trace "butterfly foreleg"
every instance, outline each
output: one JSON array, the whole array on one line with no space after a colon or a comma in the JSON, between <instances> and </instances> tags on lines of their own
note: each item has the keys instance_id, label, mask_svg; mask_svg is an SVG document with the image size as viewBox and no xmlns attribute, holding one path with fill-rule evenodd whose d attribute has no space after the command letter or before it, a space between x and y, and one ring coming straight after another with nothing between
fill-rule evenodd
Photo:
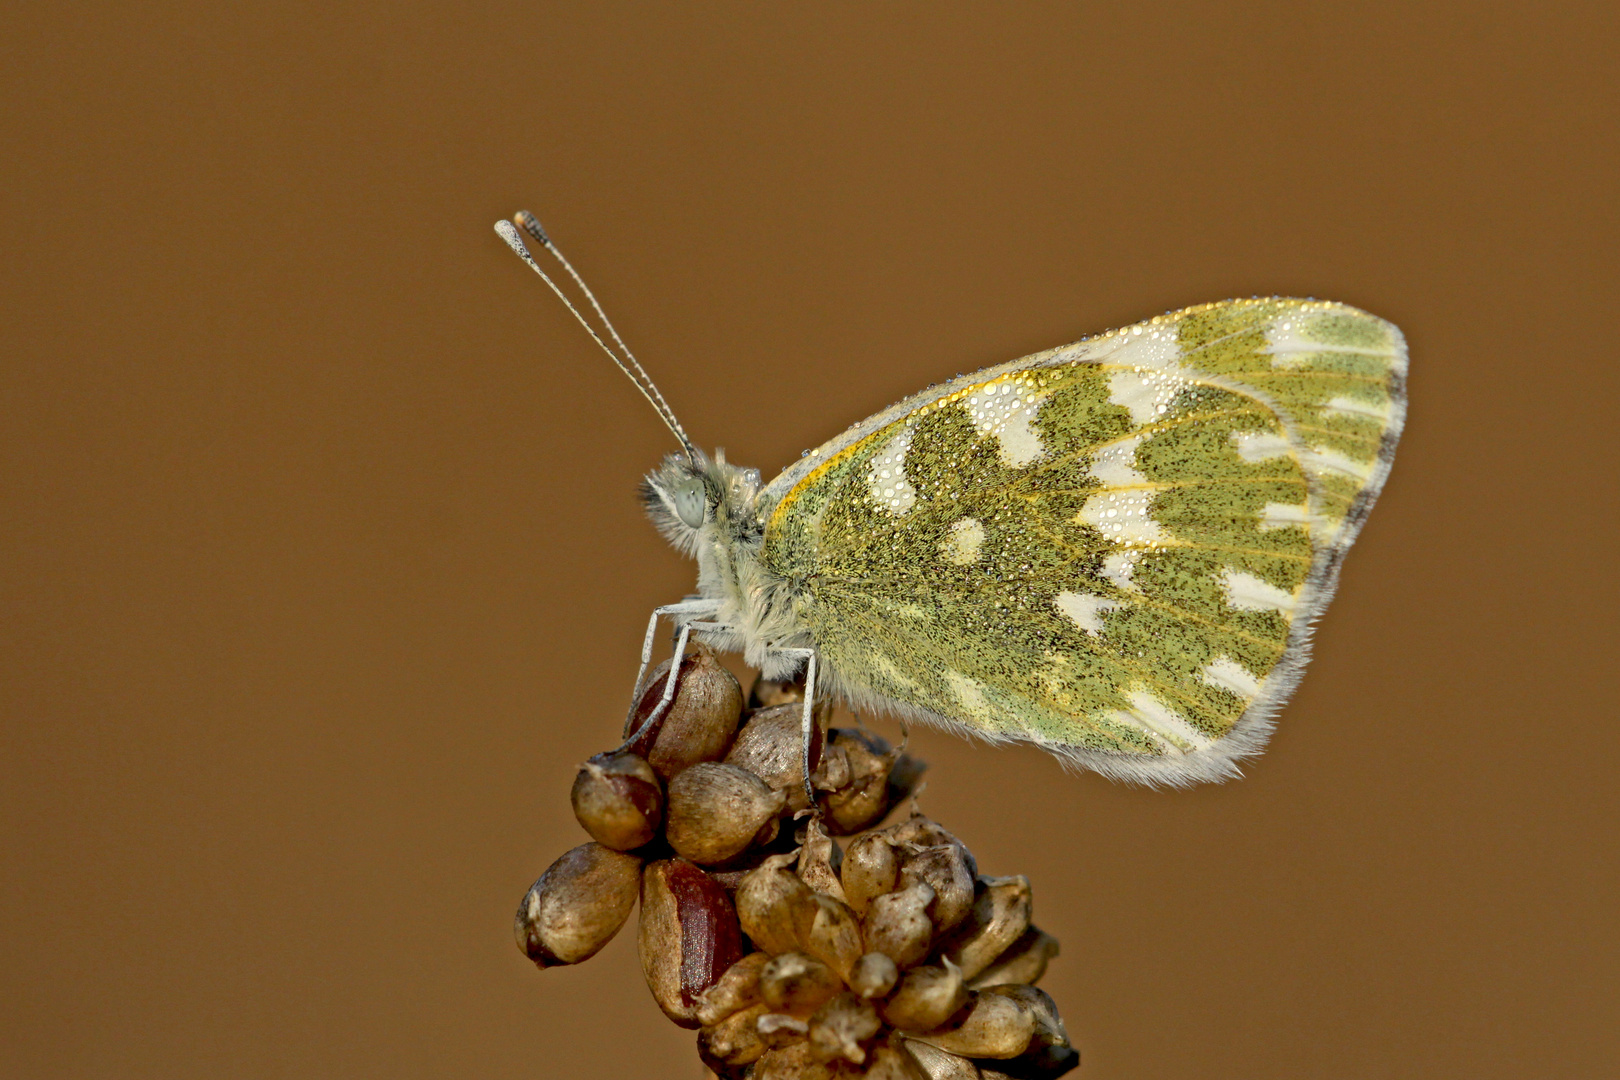
<instances>
[{"instance_id":1,"label":"butterfly foreleg","mask_svg":"<svg viewBox=\"0 0 1620 1080\"><path fill-rule=\"evenodd\" d=\"M643 690L642 683L650 664L658 623L661 618L668 617L679 619L714 615L720 604L714 600L689 598L679 603L658 607L652 612L644 638L639 669L633 685L633 695L625 725L626 747L640 739L660 718L673 698L679 669L692 624L683 622L677 635L676 650L665 680L663 696L647 719L633 733L631 729Z\"/></svg>"},{"instance_id":2,"label":"butterfly foreleg","mask_svg":"<svg viewBox=\"0 0 1620 1080\"><path fill-rule=\"evenodd\" d=\"M802 778L805 792L813 809L817 801L811 778L812 772L811 752L815 721L814 715L815 691L818 656L813 648L787 648L774 650L777 655L804 659L805 663L805 686L801 730L802 737L801 746Z\"/></svg>"}]
</instances>

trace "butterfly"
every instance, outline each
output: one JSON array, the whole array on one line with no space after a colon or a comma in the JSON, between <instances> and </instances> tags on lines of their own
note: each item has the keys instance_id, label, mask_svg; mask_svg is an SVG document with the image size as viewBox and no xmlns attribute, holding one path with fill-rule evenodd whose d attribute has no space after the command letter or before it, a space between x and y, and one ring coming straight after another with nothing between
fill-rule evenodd
<instances>
[{"instance_id":1,"label":"butterfly","mask_svg":"<svg viewBox=\"0 0 1620 1080\"><path fill-rule=\"evenodd\" d=\"M937 384L851 427L763 484L759 473L697 450L579 277L529 213L513 219L567 268L623 355L592 334L642 390L682 445L644 480L643 501L660 532L698 563L698 595L654 613L643 652L643 672L659 616L725 650L739 651L769 679L808 667L811 692L993 742L1034 743L1072 766L1124 781L1177 786L1229 778L1262 749L1309 656L1311 627L1332 597L1342 561L1387 477L1405 415L1406 347L1396 326L1343 303L1256 297L1187 308ZM496 230L568 302L528 252L510 221Z\"/></svg>"}]
</instances>

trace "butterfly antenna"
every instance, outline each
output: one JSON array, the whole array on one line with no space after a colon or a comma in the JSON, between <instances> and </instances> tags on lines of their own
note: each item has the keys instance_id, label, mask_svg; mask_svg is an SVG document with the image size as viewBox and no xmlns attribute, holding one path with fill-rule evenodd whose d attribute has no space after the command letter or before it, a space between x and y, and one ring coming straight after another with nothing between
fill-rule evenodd
<instances>
[{"instance_id":1,"label":"butterfly antenna","mask_svg":"<svg viewBox=\"0 0 1620 1080\"><path fill-rule=\"evenodd\" d=\"M587 331L596 343L631 380L679 441L693 465L699 464L701 456L651 378L629 350L583 279L545 232L533 213L521 211L513 217L516 224L503 220L494 224L495 231L546 283ZM519 226L558 261L585 297L620 351L615 352L559 286L533 258L518 231Z\"/></svg>"}]
</instances>

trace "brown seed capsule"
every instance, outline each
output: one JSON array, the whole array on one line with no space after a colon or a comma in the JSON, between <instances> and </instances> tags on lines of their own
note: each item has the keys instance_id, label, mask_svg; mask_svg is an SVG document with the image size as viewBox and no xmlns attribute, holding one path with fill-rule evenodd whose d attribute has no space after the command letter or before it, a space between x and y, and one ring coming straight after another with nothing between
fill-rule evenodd
<instances>
[{"instance_id":1,"label":"brown seed capsule","mask_svg":"<svg viewBox=\"0 0 1620 1080\"><path fill-rule=\"evenodd\" d=\"M831 791L820 800L829 831L838 835L848 835L870 827L886 814L889 807L888 775L899 755L882 739L871 733L855 729L834 729L830 734L830 743L848 758L850 773L848 782Z\"/></svg>"},{"instance_id":2,"label":"brown seed capsule","mask_svg":"<svg viewBox=\"0 0 1620 1080\"><path fill-rule=\"evenodd\" d=\"M519 946L540 968L577 963L597 953L621 928L635 904L642 860L593 842L576 847L555 861L528 890L517 912L514 927Z\"/></svg>"},{"instance_id":3,"label":"brown seed capsule","mask_svg":"<svg viewBox=\"0 0 1620 1080\"><path fill-rule=\"evenodd\" d=\"M699 762L679 773L669 783L666 838L677 853L694 862L706 865L721 863L741 853L755 842L767 842L770 837L761 834L768 830L773 837L777 818L785 804L782 793L772 791L759 778L741 768L717 762Z\"/></svg>"},{"instance_id":4,"label":"brown seed capsule","mask_svg":"<svg viewBox=\"0 0 1620 1080\"><path fill-rule=\"evenodd\" d=\"M795 854L768 857L761 866L743 877L736 890L736 906L743 930L759 949L775 954L797 951L802 948L818 911L810 888L787 868L796 860Z\"/></svg>"},{"instance_id":5,"label":"brown seed capsule","mask_svg":"<svg viewBox=\"0 0 1620 1080\"><path fill-rule=\"evenodd\" d=\"M1015 984L999 986L985 990L982 995L1000 995L1016 1001L1029 1010L1034 1017L1035 1025L1033 1043L1037 1046L1053 1046L1062 1047L1070 1045L1070 1040L1054 1002L1046 992L1032 986Z\"/></svg>"},{"instance_id":6,"label":"brown seed capsule","mask_svg":"<svg viewBox=\"0 0 1620 1080\"><path fill-rule=\"evenodd\" d=\"M682 661L673 698L652 730L625 748L643 756L665 781L697 762L723 759L737 732L742 706L742 691L736 679L716 659L711 650L698 643ZM637 731L662 701L669 667L667 662L654 669L648 679L625 732L627 739Z\"/></svg>"},{"instance_id":7,"label":"brown seed capsule","mask_svg":"<svg viewBox=\"0 0 1620 1080\"><path fill-rule=\"evenodd\" d=\"M808 1020L780 1013L766 1013L758 1018L756 1025L757 1030L766 1045L773 1048L785 1046L808 1037Z\"/></svg>"},{"instance_id":8,"label":"brown seed capsule","mask_svg":"<svg viewBox=\"0 0 1620 1080\"><path fill-rule=\"evenodd\" d=\"M981 1070L971 1061L923 1042L907 1039L903 1044L907 1052L919 1066L927 1080L982 1080Z\"/></svg>"},{"instance_id":9,"label":"brown seed capsule","mask_svg":"<svg viewBox=\"0 0 1620 1080\"><path fill-rule=\"evenodd\" d=\"M605 753L594 756L582 766L573 784L571 800L576 818L594 840L616 850L626 851L641 847L653 839L662 820L663 794L657 775L643 758L629 753Z\"/></svg>"},{"instance_id":10,"label":"brown seed capsule","mask_svg":"<svg viewBox=\"0 0 1620 1080\"><path fill-rule=\"evenodd\" d=\"M760 1001L759 977L764 965L771 959L768 953L753 951L729 967L716 983L700 994L694 1016L702 1025L712 1025Z\"/></svg>"},{"instance_id":11,"label":"brown seed capsule","mask_svg":"<svg viewBox=\"0 0 1620 1080\"><path fill-rule=\"evenodd\" d=\"M797 868L798 876L815 891L829 896L841 902L846 901L839 875L843 855L836 842L830 838L815 817L799 825L801 848Z\"/></svg>"},{"instance_id":12,"label":"brown seed capsule","mask_svg":"<svg viewBox=\"0 0 1620 1080\"><path fill-rule=\"evenodd\" d=\"M998 958L1028 929L1032 909L1031 890L1027 878L1019 876L996 878L980 878L978 893L968 914L941 949L941 954L958 965L967 979L971 980Z\"/></svg>"},{"instance_id":13,"label":"brown seed capsule","mask_svg":"<svg viewBox=\"0 0 1620 1080\"><path fill-rule=\"evenodd\" d=\"M770 1050L754 1065L750 1080L831 1080L835 1077L834 1066L813 1060L807 1040L799 1039L786 1046Z\"/></svg>"},{"instance_id":14,"label":"brown seed capsule","mask_svg":"<svg viewBox=\"0 0 1620 1080\"><path fill-rule=\"evenodd\" d=\"M700 1054L705 1061L714 1060L733 1066L752 1064L769 1048L756 1027L756 1021L770 1010L764 1003L758 1003L740 1011L715 1024L703 1027L698 1035Z\"/></svg>"},{"instance_id":15,"label":"brown seed capsule","mask_svg":"<svg viewBox=\"0 0 1620 1080\"><path fill-rule=\"evenodd\" d=\"M881 1043L874 1047L870 1055L871 1060L864 1074L865 1080L934 1080L934 1075L926 1071L901 1040L895 1038ZM977 1080L977 1072L963 1075L955 1080ZM944 1053L928 1047L933 1053Z\"/></svg>"},{"instance_id":16,"label":"brown seed capsule","mask_svg":"<svg viewBox=\"0 0 1620 1080\"><path fill-rule=\"evenodd\" d=\"M899 884L904 888L918 882L926 882L935 890L937 897L933 911L933 921L936 934L943 936L960 924L971 909L975 896L974 880L960 844L944 844L907 853L903 859Z\"/></svg>"},{"instance_id":17,"label":"brown seed capsule","mask_svg":"<svg viewBox=\"0 0 1620 1080\"><path fill-rule=\"evenodd\" d=\"M840 872L844 898L856 914L863 916L872 897L893 891L897 885L900 861L891 838L883 832L868 832L854 839L844 856Z\"/></svg>"},{"instance_id":18,"label":"brown seed capsule","mask_svg":"<svg viewBox=\"0 0 1620 1080\"><path fill-rule=\"evenodd\" d=\"M1037 1020L1034 1011L1018 998L986 990L973 997L966 1012L951 1027L914 1036L940 1049L967 1057L1001 1059L1018 1057L1028 1049L1036 1030Z\"/></svg>"},{"instance_id":19,"label":"brown seed capsule","mask_svg":"<svg viewBox=\"0 0 1620 1080\"><path fill-rule=\"evenodd\" d=\"M925 882L917 882L909 887L872 898L861 927L867 951L886 953L901 970L919 963L927 956L934 933L934 923L930 914L936 898L935 890Z\"/></svg>"},{"instance_id":20,"label":"brown seed capsule","mask_svg":"<svg viewBox=\"0 0 1620 1080\"><path fill-rule=\"evenodd\" d=\"M694 864L680 858L650 863L643 872L638 946L644 975L655 1000L670 1019L682 1027L697 1027L698 998L724 975L743 955L741 929L730 898L724 889Z\"/></svg>"},{"instance_id":21,"label":"brown seed capsule","mask_svg":"<svg viewBox=\"0 0 1620 1080\"><path fill-rule=\"evenodd\" d=\"M885 997L899 980L899 969L892 958L880 952L870 952L863 955L856 963L847 981L852 990L868 999Z\"/></svg>"},{"instance_id":22,"label":"brown seed capsule","mask_svg":"<svg viewBox=\"0 0 1620 1080\"><path fill-rule=\"evenodd\" d=\"M809 802L803 788L804 767L803 756L802 706L787 704L762 709L752 714L739 732L725 758L726 763L744 768L758 776L770 787L786 794L789 813L807 809ZM811 733L810 761L813 773L821 765L824 739L823 728L817 723Z\"/></svg>"},{"instance_id":23,"label":"brown seed capsule","mask_svg":"<svg viewBox=\"0 0 1620 1080\"><path fill-rule=\"evenodd\" d=\"M1016 984L1033 985L1043 976L1051 959L1059 955L1059 943L1054 937L1032 926L991 964L969 981L970 988L977 990L999 985Z\"/></svg>"},{"instance_id":24,"label":"brown seed capsule","mask_svg":"<svg viewBox=\"0 0 1620 1080\"><path fill-rule=\"evenodd\" d=\"M895 1027L908 1032L929 1032L946 1024L971 999L958 970L947 961L941 966L930 965L914 968L904 974L894 992L882 1007L883 1019Z\"/></svg>"},{"instance_id":25,"label":"brown seed capsule","mask_svg":"<svg viewBox=\"0 0 1620 1080\"><path fill-rule=\"evenodd\" d=\"M824 1062L843 1060L855 1065L865 1064L866 1051L862 1044L876 1035L882 1026L876 1011L872 1005L855 994L844 992L833 997L819 1008L809 1020L808 1035L812 1058Z\"/></svg>"},{"instance_id":26,"label":"brown seed capsule","mask_svg":"<svg viewBox=\"0 0 1620 1080\"><path fill-rule=\"evenodd\" d=\"M943 826L918 812L914 801L912 815L906 819L898 822L883 831L897 844L910 844L922 847L931 847L946 844L956 845L969 869L969 877L977 879L979 874L975 858L964 843Z\"/></svg>"},{"instance_id":27,"label":"brown seed capsule","mask_svg":"<svg viewBox=\"0 0 1620 1080\"><path fill-rule=\"evenodd\" d=\"M790 952L773 957L762 970L760 980L761 997L774 1011L806 1016L812 1013L834 995L843 989L843 984L831 967L804 953Z\"/></svg>"},{"instance_id":28,"label":"brown seed capsule","mask_svg":"<svg viewBox=\"0 0 1620 1080\"><path fill-rule=\"evenodd\" d=\"M854 966L864 952L860 923L846 904L829 896L815 892L812 896L816 911L805 939L804 951L825 963L847 981Z\"/></svg>"}]
</instances>

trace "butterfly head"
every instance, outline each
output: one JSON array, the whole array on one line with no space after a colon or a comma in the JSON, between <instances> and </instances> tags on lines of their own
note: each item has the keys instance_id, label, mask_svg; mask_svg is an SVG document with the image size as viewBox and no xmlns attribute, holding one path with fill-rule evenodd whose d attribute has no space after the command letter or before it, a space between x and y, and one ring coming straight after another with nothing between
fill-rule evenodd
<instances>
[{"instance_id":1,"label":"butterfly head","mask_svg":"<svg viewBox=\"0 0 1620 1080\"><path fill-rule=\"evenodd\" d=\"M729 543L758 536L759 526L754 504L761 485L758 470L741 468L726 462L722 450L712 459L700 452L695 455L671 454L643 481L642 495L647 511L660 532L678 549L694 556L709 543Z\"/></svg>"}]
</instances>

